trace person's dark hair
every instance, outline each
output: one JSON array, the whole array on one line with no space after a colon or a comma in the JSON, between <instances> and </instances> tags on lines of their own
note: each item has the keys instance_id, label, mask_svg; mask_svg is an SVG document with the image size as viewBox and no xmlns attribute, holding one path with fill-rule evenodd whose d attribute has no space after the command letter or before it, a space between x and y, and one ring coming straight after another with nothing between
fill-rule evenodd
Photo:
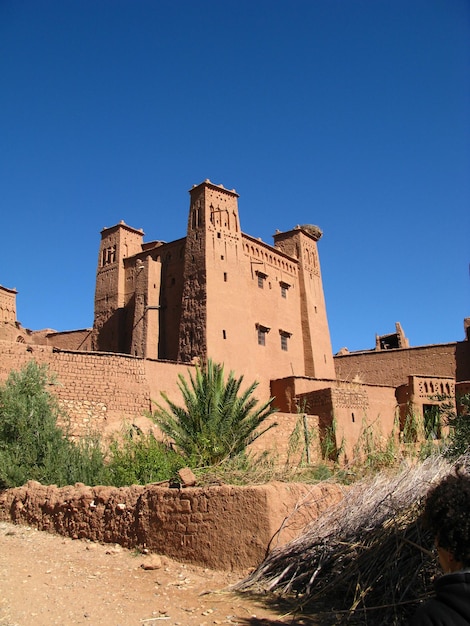
<instances>
[{"instance_id":1,"label":"person's dark hair","mask_svg":"<svg viewBox=\"0 0 470 626\"><path fill-rule=\"evenodd\" d=\"M437 539L438 545L447 550L460 562L466 567L470 567L470 475L461 473L457 470L455 474L451 474L442 480L438 485L431 489L426 498L424 513L424 520L426 525Z\"/></svg>"}]
</instances>

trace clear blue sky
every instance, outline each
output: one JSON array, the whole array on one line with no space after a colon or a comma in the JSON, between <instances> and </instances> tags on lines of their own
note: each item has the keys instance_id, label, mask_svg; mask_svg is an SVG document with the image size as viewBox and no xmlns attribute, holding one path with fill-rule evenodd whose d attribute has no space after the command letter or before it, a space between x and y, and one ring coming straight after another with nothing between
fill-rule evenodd
<instances>
[{"instance_id":1,"label":"clear blue sky","mask_svg":"<svg viewBox=\"0 0 470 626\"><path fill-rule=\"evenodd\" d=\"M463 318L470 315L470 71L470 1L459 0L0 0L0 284L17 290L18 319L26 328L67 330L92 326L95 273L101 228L123 221L146 232L146 240L171 240L185 236L190 186L207 178L238 191L242 231L272 244L272 233L306 223L318 224L325 232L319 247L333 350L373 348L376 334L392 333L399 320L413 345L463 340Z\"/></svg>"}]
</instances>

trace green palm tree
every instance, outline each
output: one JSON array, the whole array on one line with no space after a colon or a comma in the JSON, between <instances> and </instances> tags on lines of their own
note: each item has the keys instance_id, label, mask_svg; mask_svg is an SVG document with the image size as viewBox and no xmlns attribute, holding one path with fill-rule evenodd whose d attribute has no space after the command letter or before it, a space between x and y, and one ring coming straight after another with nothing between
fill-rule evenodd
<instances>
[{"instance_id":1,"label":"green palm tree","mask_svg":"<svg viewBox=\"0 0 470 626\"><path fill-rule=\"evenodd\" d=\"M210 358L204 367L196 366L194 374L188 370L189 382L180 374L178 386L182 393L185 407L180 407L170 400L165 393L161 394L168 405L168 409L156 403L156 408L151 417L160 428L175 444L191 465L198 467L215 465L244 451L248 445L277 424L273 423L262 429L257 428L277 410L270 407L271 399L258 407L258 401L251 396L258 385L256 381L244 391L240 392L243 376L236 379L232 370L225 381L223 364L214 363Z\"/></svg>"}]
</instances>

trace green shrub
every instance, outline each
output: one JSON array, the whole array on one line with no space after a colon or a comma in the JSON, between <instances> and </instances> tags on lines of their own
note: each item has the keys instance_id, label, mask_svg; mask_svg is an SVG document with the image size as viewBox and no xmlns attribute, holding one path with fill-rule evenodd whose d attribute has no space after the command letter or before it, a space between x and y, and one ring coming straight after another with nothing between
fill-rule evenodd
<instances>
[{"instance_id":1,"label":"green shrub","mask_svg":"<svg viewBox=\"0 0 470 626\"><path fill-rule=\"evenodd\" d=\"M170 480L176 473L181 468L186 464L183 457L163 443L157 440L152 433L144 434L130 430L119 440L114 440L109 447L107 470L108 474L107 479L113 486L123 486L135 484L145 485L149 483Z\"/></svg>"},{"instance_id":2,"label":"green shrub","mask_svg":"<svg viewBox=\"0 0 470 626\"><path fill-rule=\"evenodd\" d=\"M276 424L259 429L264 420L276 411L270 407L270 400L258 406L258 402L252 395L258 384L253 382L244 392L240 391L243 376L237 379L231 371L225 381L223 365L215 363L209 359L205 366L196 366L194 375L189 371L189 384L181 374L178 385L183 397L184 407L177 406L162 392L162 396L168 405L168 409L157 404L155 412L150 416L170 439L192 467L201 467L215 465L244 452L247 446Z\"/></svg>"},{"instance_id":3,"label":"green shrub","mask_svg":"<svg viewBox=\"0 0 470 626\"><path fill-rule=\"evenodd\" d=\"M90 484L104 476L104 463L99 441L92 439L83 441L77 444L70 440L57 424L58 419L66 421L65 415L61 412L57 400L48 390L48 386L54 382L48 373L47 368L32 361L19 372L12 371L5 384L0 387L0 488L19 486L32 479L45 484L63 485L78 482L86 482Z\"/></svg>"},{"instance_id":4,"label":"green shrub","mask_svg":"<svg viewBox=\"0 0 470 626\"><path fill-rule=\"evenodd\" d=\"M466 453L470 450L470 393L458 397L456 400L458 409L458 412L450 402L442 406L444 421L446 425L450 428L449 439L449 444L445 455L451 458L456 458Z\"/></svg>"}]
</instances>

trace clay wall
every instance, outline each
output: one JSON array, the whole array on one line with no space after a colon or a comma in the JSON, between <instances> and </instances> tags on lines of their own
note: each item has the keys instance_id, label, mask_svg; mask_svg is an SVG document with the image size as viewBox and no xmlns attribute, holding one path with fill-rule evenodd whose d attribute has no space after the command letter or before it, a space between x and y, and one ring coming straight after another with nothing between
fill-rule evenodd
<instances>
[{"instance_id":1,"label":"clay wall","mask_svg":"<svg viewBox=\"0 0 470 626\"><path fill-rule=\"evenodd\" d=\"M276 248L299 260L299 278L301 326L301 335L303 343L304 357L304 366L302 371L293 370L295 373L317 378L334 378L335 374L331 343L326 310L317 244L318 240L321 236L321 231L314 226L315 232L308 227L297 227L291 231L283 233L278 233L274 236Z\"/></svg>"},{"instance_id":2,"label":"clay wall","mask_svg":"<svg viewBox=\"0 0 470 626\"><path fill-rule=\"evenodd\" d=\"M344 452L346 462L354 457L360 458L361 452L361 440L366 429L373 433L375 438L384 439L388 438L393 431L397 413L397 407L394 388L343 382L331 387L298 395L299 404L305 406L305 411L319 416L320 430L332 425L335 420L335 433L337 450L341 448Z\"/></svg>"},{"instance_id":3,"label":"clay wall","mask_svg":"<svg viewBox=\"0 0 470 626\"><path fill-rule=\"evenodd\" d=\"M5 381L11 370L19 370L33 359L40 364L47 364L59 384L51 386L51 391L56 395L69 416L72 435L82 435L94 430L107 435L120 430L124 423L137 425L145 431L152 429L158 437L159 433L152 421L143 416L146 412L155 408L153 402L166 405L161 396L162 391L178 404L181 400L181 393L178 387L178 375L182 374L186 379L193 366L113 354L76 352L58 350L48 346L31 346L10 342L0 341L0 382ZM279 422L277 426L252 444L252 450L259 452L270 448L281 462L285 462L288 453L289 437L295 426L296 415L277 414L269 420ZM269 396L258 396L264 402Z\"/></svg>"},{"instance_id":4,"label":"clay wall","mask_svg":"<svg viewBox=\"0 0 470 626\"><path fill-rule=\"evenodd\" d=\"M9 289L0 285L0 323L6 322L11 323L16 323L16 298L17 292L13 289Z\"/></svg>"},{"instance_id":5,"label":"clay wall","mask_svg":"<svg viewBox=\"0 0 470 626\"><path fill-rule=\"evenodd\" d=\"M287 413L277 412L265 420L262 425L262 429L273 423L277 424L276 426L250 444L249 451L254 454L260 454L265 451L269 450L277 464L282 465L288 463L292 466L298 465L305 460L304 452L305 448L303 440L299 440L296 445L291 439L300 417L302 416L296 413ZM307 421L308 429L313 432L318 432L318 417L311 415L307 415ZM315 451L312 446L311 452L313 456Z\"/></svg>"},{"instance_id":6,"label":"clay wall","mask_svg":"<svg viewBox=\"0 0 470 626\"><path fill-rule=\"evenodd\" d=\"M244 235L236 240L231 234L213 232L208 234L207 289L207 338L208 354L217 361L224 362L239 375L243 373L248 385L253 380L260 382L259 393L265 398L269 397L268 374L278 376L291 371L304 372L304 361L300 313L300 296L297 264L269 246ZM280 287L287 284L285 298ZM283 333L285 338L284 350L281 343Z\"/></svg>"},{"instance_id":7,"label":"clay wall","mask_svg":"<svg viewBox=\"0 0 470 626\"><path fill-rule=\"evenodd\" d=\"M270 381L270 391L271 395L274 399L273 404L280 411L288 413L296 413L298 409L299 405L297 397L310 392L327 388L335 385L337 381L326 379L314 379L309 377L297 376L283 378Z\"/></svg>"},{"instance_id":8,"label":"clay wall","mask_svg":"<svg viewBox=\"0 0 470 626\"><path fill-rule=\"evenodd\" d=\"M91 351L92 347L92 329L83 329L79 330L58 332L47 332L44 337L33 331L31 338L33 344L40 345L46 345L65 350L86 351Z\"/></svg>"},{"instance_id":9,"label":"clay wall","mask_svg":"<svg viewBox=\"0 0 470 626\"><path fill-rule=\"evenodd\" d=\"M29 341L29 336L27 332L16 324L8 322L0 322L0 341L7 341L23 343Z\"/></svg>"},{"instance_id":10,"label":"clay wall","mask_svg":"<svg viewBox=\"0 0 470 626\"><path fill-rule=\"evenodd\" d=\"M186 373L187 368L171 363L154 362L122 355L61 351L45 346L32 346L9 342L0 342L0 349L2 356L0 363L0 381L6 380L10 371L22 369L32 358L39 364L47 364L50 370L55 376L58 384L51 387L51 391L56 395L70 417L72 433L78 435L95 430L106 434L121 429L124 422L140 422L142 426L152 425L141 417L147 411L151 409L151 400L160 398L159 390L164 390L173 398L178 399L177 377L178 373Z\"/></svg>"},{"instance_id":11,"label":"clay wall","mask_svg":"<svg viewBox=\"0 0 470 626\"><path fill-rule=\"evenodd\" d=\"M328 507L342 499L343 488L332 484L308 485L279 483L250 487L221 486L206 488L170 489L153 485L121 488L103 487L87 487L80 484L70 487L43 486L31 481L22 487L0 493L0 519L34 526L39 529L81 539L120 544L128 548L143 548L180 560L219 569L244 569L258 565L264 558L268 549L281 545L300 534L306 525Z\"/></svg>"},{"instance_id":12,"label":"clay wall","mask_svg":"<svg viewBox=\"0 0 470 626\"><path fill-rule=\"evenodd\" d=\"M348 354L334 357L337 378L341 380L356 381L372 384L383 384L396 387L408 383L408 375L427 376L437 376L454 378L458 381L470 380L470 341L453 343L374 352L374 351Z\"/></svg>"},{"instance_id":13,"label":"clay wall","mask_svg":"<svg viewBox=\"0 0 470 626\"><path fill-rule=\"evenodd\" d=\"M337 437L344 447L346 461L355 457L360 458L363 451L361 445L361 438L365 436L366 429L379 441L383 442L393 433L396 419L398 415L394 388L368 385L361 390L365 396L364 400L358 396L359 390L353 387L349 389L339 388L334 390L334 413L337 424Z\"/></svg>"}]
</instances>

